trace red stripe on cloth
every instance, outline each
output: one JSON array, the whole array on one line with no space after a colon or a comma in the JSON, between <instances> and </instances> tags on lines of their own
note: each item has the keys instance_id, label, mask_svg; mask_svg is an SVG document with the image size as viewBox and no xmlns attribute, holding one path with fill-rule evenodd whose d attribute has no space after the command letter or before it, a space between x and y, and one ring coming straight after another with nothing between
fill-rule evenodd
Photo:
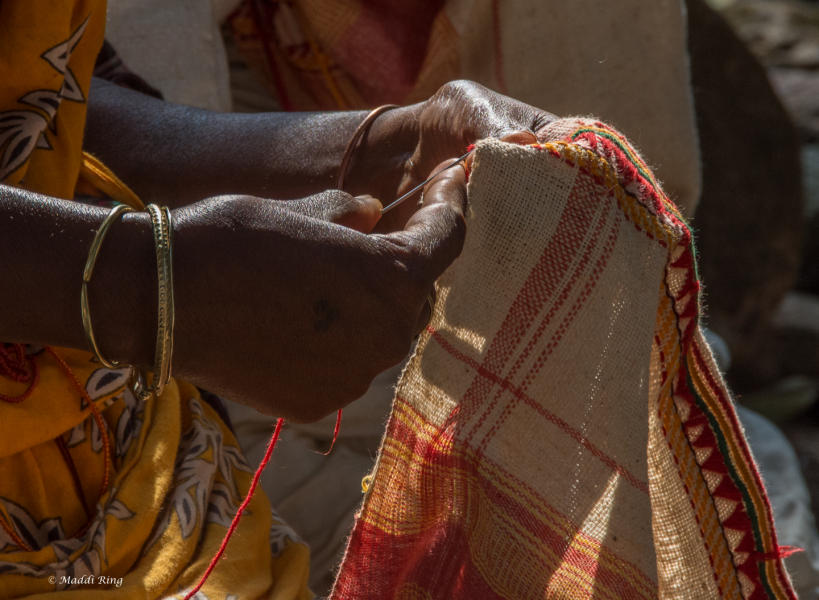
<instances>
[{"instance_id":1,"label":"red stripe on cloth","mask_svg":"<svg viewBox=\"0 0 819 600\"><path fill-rule=\"evenodd\" d=\"M692 239L688 226L676 215L667 208L662 196L658 193L653 183L642 176L638 167L648 170L644 162L638 165L612 140L592 132L586 132L576 137L575 141L585 139L593 151L608 161L617 173L621 187L626 188L633 183L640 187L642 193L637 198L643 205L652 208L656 213L664 217L681 231L682 237L678 243L684 245L688 245ZM626 143L621 134L599 122L595 125ZM631 147L630 152L639 158L639 154Z\"/></svg>"},{"instance_id":2,"label":"red stripe on cloth","mask_svg":"<svg viewBox=\"0 0 819 600\"><path fill-rule=\"evenodd\" d=\"M502 373L526 334L535 325L537 316L548 301L556 298L555 304L541 327L547 325L551 317L567 298L572 285L576 282L585 265L585 259L590 249L589 241L584 242L594 222L595 213L599 211L599 206L584 201L580 195L573 193L569 198L559 218L554 234L546 245L539 259L520 289L495 337L489 345L481 366L491 372ZM464 419L474 415L484 404L494 387L483 377L476 377L459 404L459 411ZM558 284L565 278L560 275L572 267L577 255L585 249L584 257L578 263L569 279L561 289ZM469 435L475 434L495 405L491 403L484 409L484 414L472 429ZM513 369L518 368L520 359Z\"/></svg>"},{"instance_id":3,"label":"red stripe on cloth","mask_svg":"<svg viewBox=\"0 0 819 600\"><path fill-rule=\"evenodd\" d=\"M692 344L692 356L696 362L700 365L699 372L704 375L707 384L717 398L719 403L723 409L724 414L731 424L732 430L731 434L738 434L742 429L734 410L725 410L724 407L728 406L732 406L730 399L726 396L723 387L717 384L710 371L705 365L705 360L698 345ZM761 478L746 443L740 443L738 445L744 459L752 472L756 483L759 488L764 488ZM765 505L770 512L770 505L767 497L765 497ZM772 532L776 532L772 526Z\"/></svg>"},{"instance_id":4,"label":"red stripe on cloth","mask_svg":"<svg viewBox=\"0 0 819 600\"><path fill-rule=\"evenodd\" d=\"M719 592L722 598L725 592L720 584L719 576L714 560L714 553L709 544L701 521L697 513L697 508L693 497L689 487L681 476L679 481L683 487L691 509L691 513L696 521L701 540L706 550L709 562L712 572L712 577ZM662 430L663 436L670 451L671 455L679 473L682 473L682 467L679 457L674 453L674 449L668 431L662 421L663 416L662 411L662 407L658 404L657 416ZM692 450L691 461L696 461ZM702 485L706 485L704 481Z\"/></svg>"},{"instance_id":5,"label":"red stripe on cloth","mask_svg":"<svg viewBox=\"0 0 819 600\"><path fill-rule=\"evenodd\" d=\"M471 451L449 435L437 436L428 444L436 447L430 452L424 445L428 443L417 435L417 430L396 418L391 427L390 435L393 439L418 450L418 455L425 455L424 463L462 469L469 474L474 468L481 481L481 487L490 497L494 492L501 495L491 498L496 502L502 504L509 513L520 514L524 510L525 517L520 520L528 525L536 520L545 520L561 535L563 540L567 539L567 527L575 535L580 527L567 516L551 506L541 494L526 481L503 468L499 463L484 455L471 454L475 459L463 455ZM653 590L656 584L635 565L618 557L606 543L584 534L579 534L580 538L600 546L606 557L641 577L642 586L648 590ZM417 420L431 428L436 426L412 407L403 398L399 397L399 411L413 415L410 421ZM507 486L513 486L532 500L526 507L512 496ZM444 520L452 511L452 506L441 518L429 513L424 513L424 519ZM420 503L425 507L434 504L434 498L424 497ZM437 444L442 439L460 447L460 451L445 444ZM487 473L503 472L503 482L498 481L498 477ZM417 488L428 492L436 487L423 485ZM451 485L445 482L438 489L451 489ZM550 507L547 512L543 507Z\"/></svg>"},{"instance_id":6,"label":"red stripe on cloth","mask_svg":"<svg viewBox=\"0 0 819 600\"><path fill-rule=\"evenodd\" d=\"M492 381L517 397L573 439L579 443L613 471L621 475L634 487L642 492L648 494L648 487L646 482L642 481L624 467L619 464L596 446L569 423L552 413L507 380L486 369L476 361L456 349L447 339L429 326L427 329L434 340L440 344L442 348L455 358L475 370L479 375Z\"/></svg>"},{"instance_id":7,"label":"red stripe on cloth","mask_svg":"<svg viewBox=\"0 0 819 600\"><path fill-rule=\"evenodd\" d=\"M566 564L573 566L573 576L592 588L600 580L619 598L646 598L655 596L657 586L636 566L617 557L613 551L599 540L579 532L579 527L543 501L526 507L494 480L481 474L479 465L458 451L422 452L428 459L421 462L415 452L408 462L390 451L390 468L402 473L414 473L406 487L418 494L411 505L419 509L420 532L414 533L388 532L370 522L360 521L353 534L347 553L346 570L342 571L333 598L376 598L395 597L408 590L426 590L438 598L497 598L500 592L512 593L512 597L527 597L544 590L559 579L556 570ZM533 543L550 551L544 556L532 556L533 567L526 572L542 574L537 581L520 582L517 578L517 563L488 567L493 576L486 582L486 572L474 564L502 562L509 552L503 552L503 542L511 538L501 533L487 545L476 545L475 531L485 531L488 518L490 530L497 532L513 527L528 534ZM388 502L369 507L369 514L388 523L407 521L400 502ZM423 445L415 429L396 420L391 423L390 438L412 447ZM376 561L383 566L375 575L368 567ZM578 540L581 545L572 545L572 540ZM568 579L565 584L578 586Z\"/></svg>"},{"instance_id":8,"label":"red stripe on cloth","mask_svg":"<svg viewBox=\"0 0 819 600\"><path fill-rule=\"evenodd\" d=\"M441 523L419 535L399 536L391 535L368 523L359 521L347 548L347 559L335 585L331 598L338 599L354 598L358 600L393 598L423 598L431 595L435 598L500 600L504 598L491 589L470 559L468 546L462 533ZM373 563L379 565L377 572L372 569Z\"/></svg>"},{"instance_id":9,"label":"red stripe on cloth","mask_svg":"<svg viewBox=\"0 0 819 600\"><path fill-rule=\"evenodd\" d=\"M738 435L742 430L737 417L735 411L730 409L730 402L722 386L718 385L707 366L698 344L692 342L690 351L692 357L699 365L699 372L703 374L708 385L722 406L729 406L728 410L722 410L732 426L732 435ZM763 514L758 514L756 518L765 520L770 534L770 540L759 540L764 544L768 541L774 549L779 547L775 526L772 517L773 513L769 498L762 492L763 507L753 506L757 511L761 507ZM752 522L746 510L737 510L731 517L736 519L730 526L727 519L722 525L746 531L746 538L743 542L754 539ZM740 437L740 441L737 445L753 477L755 486L760 490L765 490L760 475L746 443L742 442ZM761 576L755 561L749 561L737 568L762 588ZM788 577L784 570L782 561L776 561L775 566L778 576L783 581L787 581ZM724 485L729 485L727 479L733 488L733 494L727 495L730 499L740 494L740 490L728 475ZM722 459L727 460L728 456ZM695 409L700 410L694 405Z\"/></svg>"},{"instance_id":10,"label":"red stripe on cloth","mask_svg":"<svg viewBox=\"0 0 819 600\"><path fill-rule=\"evenodd\" d=\"M551 355L568 331L570 326L591 294L608 262L618 237L619 224L617 219L614 219L605 238L603 249L584 284L579 295L543 350L539 354L534 364L524 378L520 388L523 392L527 391ZM484 449L510 415L517 402L511 400L504 408L500 416L494 421L490 430L481 442L480 449ZM536 335L529 343L525 353L516 364L514 370L507 379L514 375L518 367L538 342L547 324L558 310L558 305L555 305L538 328ZM583 267L590 259L591 251L597 247L597 242L589 245L583 257ZM598 240L606 220L601 216L598 229L593 234L593 240ZM568 286L565 292L568 296Z\"/></svg>"}]
</instances>

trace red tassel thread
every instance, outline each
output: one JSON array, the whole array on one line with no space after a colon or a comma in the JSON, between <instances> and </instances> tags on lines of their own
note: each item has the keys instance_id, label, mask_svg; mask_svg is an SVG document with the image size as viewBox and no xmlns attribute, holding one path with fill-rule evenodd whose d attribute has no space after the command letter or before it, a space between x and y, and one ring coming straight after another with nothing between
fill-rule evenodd
<instances>
[{"instance_id":1,"label":"red tassel thread","mask_svg":"<svg viewBox=\"0 0 819 600\"><path fill-rule=\"evenodd\" d=\"M222 556L230 539L237 527L242 514L249 504L261 477L262 473L269 461L279 437L280 431L284 422L284 418L279 418L277 422L264 456L255 472L254 476L249 489L221 543L220 548L212 559L205 572L196 585L184 598L184 600L190 600L203 586L214 569L218 561Z\"/></svg>"},{"instance_id":2,"label":"red tassel thread","mask_svg":"<svg viewBox=\"0 0 819 600\"><path fill-rule=\"evenodd\" d=\"M280 431L284 422L284 418L279 418L277 422L264 456L256 470L250 487L231 524L222 541L219 549L209 564L205 572L195 587L185 596L184 600L188 600L200 590L207 580L225 551L228 543L237 526L243 512L251 500L262 474L270 459L279 437ZM339 408L335 425L332 442L329 448L323 455L329 455L333 449L339 434L343 411Z\"/></svg>"},{"instance_id":3,"label":"red tassel thread","mask_svg":"<svg viewBox=\"0 0 819 600\"><path fill-rule=\"evenodd\" d=\"M36 362L25 354L25 348L23 344L1 344L0 349L0 376L5 377L20 383L28 383L27 389L21 394L17 396L8 396L0 393L0 400L9 403L20 403L29 397L33 391L38 381L39 374Z\"/></svg>"},{"instance_id":4,"label":"red tassel thread","mask_svg":"<svg viewBox=\"0 0 819 600\"><path fill-rule=\"evenodd\" d=\"M756 553L756 559L759 561L766 561L783 559L800 552L804 552L804 549L799 547L785 545L787 546L778 546L774 551L765 553Z\"/></svg>"},{"instance_id":5,"label":"red tassel thread","mask_svg":"<svg viewBox=\"0 0 819 600\"><path fill-rule=\"evenodd\" d=\"M330 446L327 451L321 453L326 456L330 454L333 449L339 434L342 417L342 409L338 409L337 417L334 429L333 438L331 442Z\"/></svg>"}]
</instances>

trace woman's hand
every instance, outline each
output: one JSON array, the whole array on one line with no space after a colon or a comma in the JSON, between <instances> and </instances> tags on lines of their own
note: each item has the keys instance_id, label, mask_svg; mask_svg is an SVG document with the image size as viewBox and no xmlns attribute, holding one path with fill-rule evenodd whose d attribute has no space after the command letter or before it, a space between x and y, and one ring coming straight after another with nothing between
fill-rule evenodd
<instances>
[{"instance_id":1,"label":"woman's hand","mask_svg":"<svg viewBox=\"0 0 819 600\"><path fill-rule=\"evenodd\" d=\"M427 186L424 207L415 213L402 230L387 234L366 234L377 223L381 204L371 197L357 198L336 190L295 201L263 201L249 196L219 197L174 210L175 234L174 252L177 314L175 344L174 375L228 398L245 403L261 411L302 421L319 419L362 395L376 374L401 360L429 317L425 304L435 280L460 253L465 235L465 176L462 168L451 168Z\"/></svg>"},{"instance_id":2,"label":"woman's hand","mask_svg":"<svg viewBox=\"0 0 819 600\"><path fill-rule=\"evenodd\" d=\"M267 198L300 198L335 186L344 147L367 112L285 113L215 113L169 103L105 82L93 81L84 145L117 173L144 201L179 206L222 194L244 194ZM465 80L446 84L427 101L381 114L375 121L356 152L347 179L347 192L374 195L387 203L426 178L435 166L445 158L463 155L468 145L486 137L503 137L517 132L516 142L534 141L534 132L554 118L546 112ZM379 226L379 232L400 229L413 211L415 202L411 201L387 215Z\"/></svg>"},{"instance_id":3,"label":"woman's hand","mask_svg":"<svg viewBox=\"0 0 819 600\"><path fill-rule=\"evenodd\" d=\"M348 188L355 193L369 193L377 195L386 203L424 180L438 163L447 157L462 155L470 144L487 137L496 137L519 143L536 142L535 132L556 118L549 113L469 81L455 81L444 85L426 102L386 112L375 119L370 131L357 151L351 166ZM417 207L417 202L410 200L383 218L378 227L379 232L400 229Z\"/></svg>"}]
</instances>

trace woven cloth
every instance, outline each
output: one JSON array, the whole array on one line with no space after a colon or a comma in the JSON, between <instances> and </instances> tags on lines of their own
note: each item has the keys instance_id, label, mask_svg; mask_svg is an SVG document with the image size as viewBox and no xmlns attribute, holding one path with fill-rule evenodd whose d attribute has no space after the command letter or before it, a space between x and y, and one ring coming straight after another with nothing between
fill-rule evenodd
<instances>
[{"instance_id":1,"label":"woven cloth","mask_svg":"<svg viewBox=\"0 0 819 600\"><path fill-rule=\"evenodd\" d=\"M617 132L595 121L572 119L553 123L537 146L521 147L490 140L478 144L469 186L468 234L463 254L440 280L433 318L401 379L371 484L347 548L331 598L614 598L795 598L782 563L765 492L737 420L732 401L699 329L699 286L690 231L642 161Z\"/></svg>"}]
</instances>

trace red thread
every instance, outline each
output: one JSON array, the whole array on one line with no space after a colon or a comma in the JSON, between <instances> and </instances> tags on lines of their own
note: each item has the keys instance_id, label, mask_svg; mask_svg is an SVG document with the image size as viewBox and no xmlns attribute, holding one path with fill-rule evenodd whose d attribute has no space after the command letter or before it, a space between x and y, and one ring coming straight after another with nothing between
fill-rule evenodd
<instances>
[{"instance_id":1,"label":"red thread","mask_svg":"<svg viewBox=\"0 0 819 600\"><path fill-rule=\"evenodd\" d=\"M58 436L54 441L58 448L65 464L70 473L75 493L89 521L92 519L93 515L86 501L79 474L69 450L62 436Z\"/></svg>"},{"instance_id":2,"label":"red thread","mask_svg":"<svg viewBox=\"0 0 819 600\"><path fill-rule=\"evenodd\" d=\"M8 523L6 521L5 517L0 516L0 525L10 538L17 546L25 551L31 552L34 549L26 543L16 532L12 526Z\"/></svg>"},{"instance_id":3,"label":"red thread","mask_svg":"<svg viewBox=\"0 0 819 600\"><path fill-rule=\"evenodd\" d=\"M22 394L15 396L8 396L0 393L0 400L9 403L20 403L31 395L38 381L39 373L36 363L32 357L25 356L25 345L3 343L0 347L0 375L17 382L30 384Z\"/></svg>"},{"instance_id":4,"label":"red thread","mask_svg":"<svg viewBox=\"0 0 819 600\"><path fill-rule=\"evenodd\" d=\"M549 411L508 380L487 369L481 364L461 352L456 348L439 332L430 326L425 329L437 343L448 353L456 359L470 367L479 374L499 386L505 389L536 411L570 437L582 445L610 469L624 477L634 488L646 494L649 492L647 483L642 481L596 446L578 430L574 428L567 422Z\"/></svg>"},{"instance_id":5,"label":"red thread","mask_svg":"<svg viewBox=\"0 0 819 600\"><path fill-rule=\"evenodd\" d=\"M321 453L326 456L330 454L333 449L339 434L342 417L342 409L339 409L337 415L332 441L330 446L327 451Z\"/></svg>"},{"instance_id":6,"label":"red thread","mask_svg":"<svg viewBox=\"0 0 819 600\"><path fill-rule=\"evenodd\" d=\"M471 171L470 163L468 159L464 159L461 164L464 170L465 174L465 179L467 183L469 182ZM466 147L467 152L473 152L476 146L473 142Z\"/></svg>"},{"instance_id":7,"label":"red thread","mask_svg":"<svg viewBox=\"0 0 819 600\"><path fill-rule=\"evenodd\" d=\"M76 376L68 365L56 352L53 348L48 346L44 348L53 357L72 383L75 388L86 402L100 431L103 444L104 462L104 471L99 496L102 497L108 489L111 465L113 461L108 434L108 429L107 424L101 415L95 403L92 401L85 388L81 385Z\"/></svg>"},{"instance_id":8,"label":"red thread","mask_svg":"<svg viewBox=\"0 0 819 600\"><path fill-rule=\"evenodd\" d=\"M800 552L804 552L804 548L793 546L777 546L774 551L764 553L758 552L754 553L754 558L758 561L767 561L783 559Z\"/></svg>"},{"instance_id":9,"label":"red thread","mask_svg":"<svg viewBox=\"0 0 819 600\"><path fill-rule=\"evenodd\" d=\"M804 552L804 548L793 546L778 546L776 553L776 559L783 559L800 552ZM767 558L764 560L768 560Z\"/></svg>"},{"instance_id":10,"label":"red thread","mask_svg":"<svg viewBox=\"0 0 819 600\"><path fill-rule=\"evenodd\" d=\"M232 522L222 541L219 549L212 559L205 572L193 589L186 594L183 600L188 600L194 596L202 587L214 569L218 561L222 556L232 535L237 527L242 514L249 504L257 486L263 471L269 461L275 446L278 440L281 428L284 422L284 418L279 418L277 422L264 456L256 470L249 489Z\"/></svg>"}]
</instances>

